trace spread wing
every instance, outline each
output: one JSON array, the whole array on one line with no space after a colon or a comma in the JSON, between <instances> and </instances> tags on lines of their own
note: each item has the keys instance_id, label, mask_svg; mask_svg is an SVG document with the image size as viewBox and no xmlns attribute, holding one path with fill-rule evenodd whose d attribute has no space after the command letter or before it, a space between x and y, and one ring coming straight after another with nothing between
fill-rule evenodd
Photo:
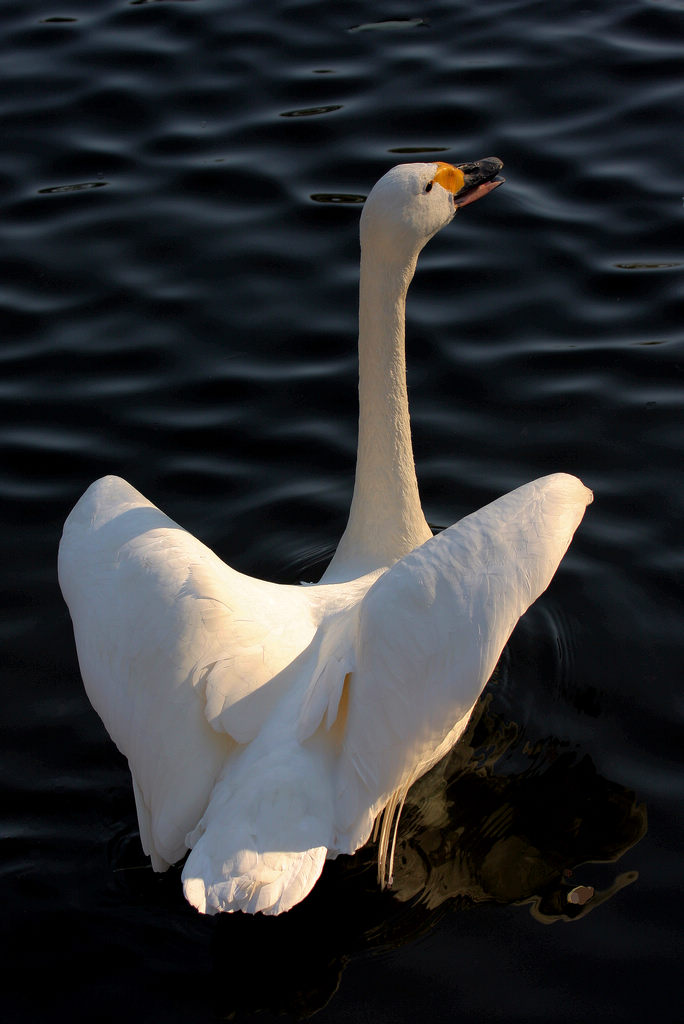
<instances>
[{"instance_id":1,"label":"spread wing","mask_svg":"<svg viewBox=\"0 0 684 1024\"><path fill-rule=\"evenodd\" d=\"M457 740L519 617L548 586L592 497L590 491L575 477L559 473L524 485L464 519L409 553L373 584L360 605L352 651L339 661L347 680L346 721L337 777L337 820L341 849L353 849L365 840L373 820L392 794L406 787L436 762ZM339 699L338 690L329 679L331 706ZM321 694L311 696L307 707L322 707ZM308 721L304 733L318 722Z\"/></svg>"},{"instance_id":2,"label":"spread wing","mask_svg":"<svg viewBox=\"0 0 684 1024\"><path fill-rule=\"evenodd\" d=\"M279 674L309 643L316 629L308 589L270 584L237 573L120 478L106 477L91 486L66 521L59 556L59 581L71 613L82 675L88 695L114 741L130 763L144 848L160 871L186 853L185 837L202 817L219 771L238 745L254 738L279 696Z\"/></svg>"}]
</instances>

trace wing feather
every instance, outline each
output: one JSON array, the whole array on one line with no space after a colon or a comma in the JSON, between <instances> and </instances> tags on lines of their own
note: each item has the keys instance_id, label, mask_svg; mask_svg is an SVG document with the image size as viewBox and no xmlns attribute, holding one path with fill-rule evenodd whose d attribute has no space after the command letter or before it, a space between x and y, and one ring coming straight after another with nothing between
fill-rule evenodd
<instances>
[{"instance_id":1,"label":"wing feather","mask_svg":"<svg viewBox=\"0 0 684 1024\"><path fill-rule=\"evenodd\" d=\"M368 807L376 814L392 793L427 770L456 740L520 616L547 587L592 496L579 480L565 474L556 474L522 486L437 535L405 556L372 586L361 604L346 729L337 780L338 826L349 848L362 841L369 826Z\"/></svg>"},{"instance_id":2,"label":"wing feather","mask_svg":"<svg viewBox=\"0 0 684 1024\"><path fill-rule=\"evenodd\" d=\"M59 581L72 616L80 666L88 695L118 747L127 756L132 773L143 841L158 868L176 861L186 853L185 836L194 828L206 808L215 780L237 742L245 743L257 733L279 695L276 677L309 643L315 631L307 589L263 583L236 572L121 479L107 476L91 486L68 517L60 547Z\"/></svg>"}]
</instances>

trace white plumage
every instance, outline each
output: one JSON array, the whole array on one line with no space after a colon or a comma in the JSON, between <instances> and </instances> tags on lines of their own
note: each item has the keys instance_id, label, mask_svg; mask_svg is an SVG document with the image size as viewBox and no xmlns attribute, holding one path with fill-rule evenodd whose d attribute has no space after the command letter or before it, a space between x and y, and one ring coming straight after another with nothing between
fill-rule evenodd
<instances>
[{"instance_id":1,"label":"white plumage","mask_svg":"<svg viewBox=\"0 0 684 1024\"><path fill-rule=\"evenodd\" d=\"M592 496L578 479L561 473L524 485L432 538L420 507L411 446L404 362L404 302L420 248L463 205L493 189L500 162L492 159L468 165L417 164L395 167L374 187L363 211L360 307L360 419L356 482L348 526L321 584L306 587L276 585L237 573L119 477L104 477L88 489L67 519L60 548L59 577L72 617L81 670L88 695L131 769L142 843L156 870L163 870L191 850L183 872L185 897L203 913L239 910L278 914L302 900L315 884L327 857L353 852L368 839L376 817L386 808L380 855L384 879L392 814L410 786L456 742L518 618L548 585Z\"/></svg>"}]
</instances>

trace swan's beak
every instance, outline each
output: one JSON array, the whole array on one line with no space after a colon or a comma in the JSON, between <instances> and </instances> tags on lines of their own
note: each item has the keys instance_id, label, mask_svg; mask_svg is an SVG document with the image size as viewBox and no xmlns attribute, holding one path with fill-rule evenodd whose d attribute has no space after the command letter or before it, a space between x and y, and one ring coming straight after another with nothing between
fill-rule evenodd
<instances>
[{"instance_id":1,"label":"swan's beak","mask_svg":"<svg viewBox=\"0 0 684 1024\"><path fill-rule=\"evenodd\" d=\"M473 162L455 165L455 169L463 176L463 184L459 189L454 191L454 203L458 209L478 200L505 182L505 179L497 176L503 167L503 163L499 158L492 157Z\"/></svg>"}]
</instances>

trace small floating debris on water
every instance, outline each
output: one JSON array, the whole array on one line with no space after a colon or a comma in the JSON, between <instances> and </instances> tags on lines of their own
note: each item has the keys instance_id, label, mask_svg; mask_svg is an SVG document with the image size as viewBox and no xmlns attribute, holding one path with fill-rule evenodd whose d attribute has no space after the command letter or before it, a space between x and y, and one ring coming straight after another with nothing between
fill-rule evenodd
<instances>
[{"instance_id":1,"label":"small floating debris on water","mask_svg":"<svg viewBox=\"0 0 684 1024\"><path fill-rule=\"evenodd\" d=\"M632 262L628 263L624 262L615 264L616 267L620 269L634 270L667 269L680 267L682 265L681 261L671 262Z\"/></svg>"},{"instance_id":2,"label":"small floating debris on water","mask_svg":"<svg viewBox=\"0 0 684 1024\"><path fill-rule=\"evenodd\" d=\"M322 203L345 204L361 204L365 202L366 196L359 194L331 193L315 193L310 196L312 201Z\"/></svg>"},{"instance_id":3,"label":"small floating debris on water","mask_svg":"<svg viewBox=\"0 0 684 1024\"><path fill-rule=\"evenodd\" d=\"M449 147L443 146L436 146L429 145L425 146L412 146L396 147L388 149L388 152L400 154L414 154L440 152L446 151Z\"/></svg>"},{"instance_id":4,"label":"small floating debris on water","mask_svg":"<svg viewBox=\"0 0 684 1024\"><path fill-rule=\"evenodd\" d=\"M354 33L368 31L398 31L411 28L420 27L429 27L429 22L422 18L406 18L402 19L388 19L372 23L366 23L350 27L347 32Z\"/></svg>"},{"instance_id":5,"label":"small floating debris on water","mask_svg":"<svg viewBox=\"0 0 684 1024\"><path fill-rule=\"evenodd\" d=\"M568 892L567 897L568 903L575 905L583 906L590 900L593 898L595 891L592 886L582 885L575 887Z\"/></svg>"},{"instance_id":6,"label":"small floating debris on water","mask_svg":"<svg viewBox=\"0 0 684 1024\"><path fill-rule=\"evenodd\" d=\"M165 2L169 2L169 0L129 0L129 5L143 5L151 3ZM175 0L175 2L196 2L196 0Z\"/></svg>"},{"instance_id":7,"label":"small floating debris on water","mask_svg":"<svg viewBox=\"0 0 684 1024\"><path fill-rule=\"evenodd\" d=\"M97 182L87 182L74 184L53 186L44 188L38 190L38 194L50 194L72 192L104 187L108 182L99 181Z\"/></svg>"},{"instance_id":8,"label":"small floating debris on water","mask_svg":"<svg viewBox=\"0 0 684 1024\"><path fill-rule=\"evenodd\" d=\"M301 117L316 116L333 112L342 109L342 105L336 104L299 109L283 112L278 116L291 118L296 117Z\"/></svg>"}]
</instances>

